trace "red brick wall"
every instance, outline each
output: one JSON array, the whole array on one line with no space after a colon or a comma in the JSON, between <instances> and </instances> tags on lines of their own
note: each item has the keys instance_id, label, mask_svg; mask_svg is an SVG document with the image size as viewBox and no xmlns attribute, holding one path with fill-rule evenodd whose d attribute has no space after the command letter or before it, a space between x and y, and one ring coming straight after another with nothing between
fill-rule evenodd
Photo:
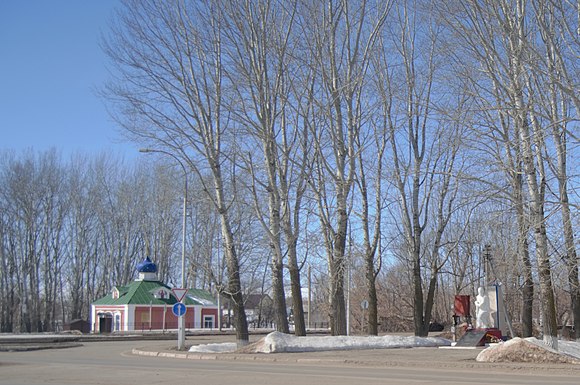
<instances>
[{"instance_id":1,"label":"red brick wall","mask_svg":"<svg viewBox=\"0 0 580 385\"><path fill-rule=\"evenodd\" d=\"M202 309L202 324L204 316L208 316L213 315L214 317L214 321L216 324L217 326L217 322L218 310L216 309L208 309L206 308Z\"/></svg>"},{"instance_id":2,"label":"red brick wall","mask_svg":"<svg viewBox=\"0 0 580 385\"><path fill-rule=\"evenodd\" d=\"M164 306L151 306L151 325L149 325L150 306L135 306L135 330L163 330ZM172 307L168 305L166 308L165 317L165 329L177 329L177 317L173 314ZM188 307L185 316L185 328L194 328L194 310L192 307Z\"/></svg>"}]
</instances>

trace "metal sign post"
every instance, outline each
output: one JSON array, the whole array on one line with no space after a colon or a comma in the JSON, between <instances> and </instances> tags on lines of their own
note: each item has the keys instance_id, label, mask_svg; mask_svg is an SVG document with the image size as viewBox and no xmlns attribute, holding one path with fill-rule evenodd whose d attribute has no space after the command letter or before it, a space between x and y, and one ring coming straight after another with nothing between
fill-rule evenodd
<instances>
[{"instance_id":1,"label":"metal sign post","mask_svg":"<svg viewBox=\"0 0 580 385\"><path fill-rule=\"evenodd\" d=\"M368 309L369 305L368 299L367 301L366 299L362 301L360 305L362 310L363 310L363 315L361 324L364 326L366 322L368 328L368 324L366 321L366 310Z\"/></svg>"},{"instance_id":2,"label":"metal sign post","mask_svg":"<svg viewBox=\"0 0 580 385\"><path fill-rule=\"evenodd\" d=\"M172 310L174 315L178 317L178 342L177 346L178 350L183 350L185 346L185 327L184 329L185 321L185 315L187 310L186 306L182 302L174 303Z\"/></svg>"},{"instance_id":3,"label":"metal sign post","mask_svg":"<svg viewBox=\"0 0 580 385\"><path fill-rule=\"evenodd\" d=\"M184 316L186 312L186 307L183 303L183 299L184 299L187 292L187 288L173 288L172 290L173 294L179 302L174 305L173 310L174 314L178 317L178 336L177 347L179 351L184 350L185 346L185 320Z\"/></svg>"}]
</instances>

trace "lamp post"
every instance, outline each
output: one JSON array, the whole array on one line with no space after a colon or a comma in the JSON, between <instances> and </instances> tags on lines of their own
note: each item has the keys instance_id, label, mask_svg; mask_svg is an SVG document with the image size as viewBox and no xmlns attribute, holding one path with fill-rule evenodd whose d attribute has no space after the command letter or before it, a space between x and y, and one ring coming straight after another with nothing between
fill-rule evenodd
<instances>
[{"instance_id":1,"label":"lamp post","mask_svg":"<svg viewBox=\"0 0 580 385\"><path fill-rule=\"evenodd\" d=\"M184 176L183 210L182 227L182 249L181 272L181 288L186 290L185 273L185 261L186 239L186 226L187 204L188 181L186 168L181 160L173 154L163 150L144 148L139 150L139 152L146 153L160 153L171 157L178 162L183 170ZM178 317L178 337L177 346L178 350L184 350L185 346L185 315Z\"/></svg>"}]
</instances>

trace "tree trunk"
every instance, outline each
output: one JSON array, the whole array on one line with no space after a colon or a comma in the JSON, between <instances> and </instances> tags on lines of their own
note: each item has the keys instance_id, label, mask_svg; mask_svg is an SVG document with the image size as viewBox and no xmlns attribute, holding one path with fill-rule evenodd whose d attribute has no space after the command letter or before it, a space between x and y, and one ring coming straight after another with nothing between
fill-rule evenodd
<instances>
[{"instance_id":1,"label":"tree trunk","mask_svg":"<svg viewBox=\"0 0 580 385\"><path fill-rule=\"evenodd\" d=\"M424 336L424 327L423 308L424 304L423 299L423 295L422 280L420 264L420 258L417 252L415 250L413 253L413 266L412 270L413 284L413 294L414 292L413 300L414 314L414 332L415 336Z\"/></svg>"},{"instance_id":2,"label":"tree trunk","mask_svg":"<svg viewBox=\"0 0 580 385\"><path fill-rule=\"evenodd\" d=\"M367 287L368 305L369 303L368 312L368 327L367 331L369 335L378 335L378 305L376 285L376 275L374 263L374 258L368 258L366 261L366 279Z\"/></svg>"},{"instance_id":3,"label":"tree trunk","mask_svg":"<svg viewBox=\"0 0 580 385\"><path fill-rule=\"evenodd\" d=\"M544 199L545 177L543 172L538 172L534 163L534 155L532 141L532 133L526 118L522 113L525 109L521 99L521 93L516 87L516 106L520 113L516 118L516 126L519 131L522 150L524 169L527 179L529 193L531 198L530 207L530 218L534 231L534 237L536 245L536 256L538 263L538 273L540 286L544 341L547 345L556 350L558 350L556 311L554 293L552 283L551 271L545 222L544 207ZM535 154L539 159L539 167L541 167L541 154ZM538 173L540 178L538 183Z\"/></svg>"},{"instance_id":4,"label":"tree trunk","mask_svg":"<svg viewBox=\"0 0 580 385\"><path fill-rule=\"evenodd\" d=\"M297 336L306 336L306 327L304 315L302 294L302 290L300 282L300 271L297 263L296 246L294 242L288 246L288 268L290 276L292 299L292 304L294 319L294 334Z\"/></svg>"},{"instance_id":5,"label":"tree trunk","mask_svg":"<svg viewBox=\"0 0 580 385\"><path fill-rule=\"evenodd\" d=\"M215 199L220 217L223 241L224 245L228 275L228 294L231 298L234 306L234 315L235 319L234 323L236 331L236 337L238 346L246 346L249 342L249 334L247 320L245 311L240 276L240 267L233 234L230 223L227 209L227 205L224 199L223 189L224 189L220 166L216 157L210 158L210 164L212 168L214 185L216 193Z\"/></svg>"},{"instance_id":6,"label":"tree trunk","mask_svg":"<svg viewBox=\"0 0 580 385\"><path fill-rule=\"evenodd\" d=\"M341 199L339 204L338 215L338 227L334 241L334 250L331 263L332 282L331 301L331 310L332 314L331 331L332 335L348 335L347 322L346 305L344 289L345 268L347 263L346 258L346 244L348 216L346 208L346 202Z\"/></svg>"},{"instance_id":7,"label":"tree trunk","mask_svg":"<svg viewBox=\"0 0 580 385\"><path fill-rule=\"evenodd\" d=\"M241 287L239 264L233 243L229 226L226 221L222 218L222 229L225 243L226 261L228 273L228 291L234 307L234 324L236 331L236 339L239 347L246 346L249 342L249 333L242 292Z\"/></svg>"},{"instance_id":8,"label":"tree trunk","mask_svg":"<svg viewBox=\"0 0 580 385\"><path fill-rule=\"evenodd\" d=\"M557 164L555 168L555 172L558 182L561 210L565 249L564 260L568 270L568 280L570 300L571 306L570 307L574 320L574 339L580 339L580 285L578 276L579 270L579 263L576 252L573 226L572 225L572 216L570 210L570 204L568 195L567 144L567 127L560 122L567 120L566 116L560 117L557 111L556 98L556 91L552 89L552 96L551 109L552 115L552 135L555 144L557 155Z\"/></svg>"},{"instance_id":9,"label":"tree trunk","mask_svg":"<svg viewBox=\"0 0 580 385\"><path fill-rule=\"evenodd\" d=\"M532 265L530 258L528 241L529 227L526 221L523 198L523 190L521 172L514 172L512 178L514 191L513 194L516 213L516 218L518 226L518 232L517 236L518 242L517 253L521 260L523 270L522 272L524 281L522 291L522 337L529 337L533 336L533 305L534 285ZM516 166L518 170L522 170L518 163Z\"/></svg>"},{"instance_id":10,"label":"tree trunk","mask_svg":"<svg viewBox=\"0 0 580 385\"><path fill-rule=\"evenodd\" d=\"M286 305L283 272L283 264L276 255L275 257L274 255L272 263L272 290L274 310L274 315L276 323L276 330L279 332L289 334L289 326Z\"/></svg>"}]
</instances>

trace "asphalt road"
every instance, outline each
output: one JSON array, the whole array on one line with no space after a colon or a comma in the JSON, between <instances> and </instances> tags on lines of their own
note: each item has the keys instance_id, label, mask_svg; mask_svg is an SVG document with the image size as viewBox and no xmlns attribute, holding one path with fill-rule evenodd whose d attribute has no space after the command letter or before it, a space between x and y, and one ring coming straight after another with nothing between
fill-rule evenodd
<instances>
[{"instance_id":1,"label":"asphalt road","mask_svg":"<svg viewBox=\"0 0 580 385\"><path fill-rule=\"evenodd\" d=\"M474 362L477 351L465 351L425 348L338 352L255 355L209 355L204 359L193 359L154 357L132 354L133 348L142 351L171 351L173 343L169 341L119 341L115 342L90 342L78 347L20 352L0 352L0 385L71 384L202 384L206 385L221 384L266 384L270 385L285 384L299 385L306 384L321 385L374 384L580 384L580 367L574 365L490 364Z\"/></svg>"}]
</instances>

